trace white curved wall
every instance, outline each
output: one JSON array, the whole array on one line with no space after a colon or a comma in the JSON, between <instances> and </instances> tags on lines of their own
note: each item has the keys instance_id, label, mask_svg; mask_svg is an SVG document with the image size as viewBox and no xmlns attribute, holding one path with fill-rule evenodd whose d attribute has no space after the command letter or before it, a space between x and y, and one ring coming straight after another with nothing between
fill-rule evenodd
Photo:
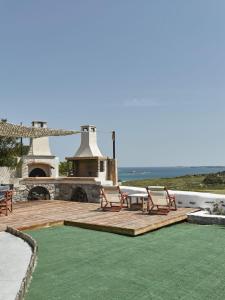
<instances>
[{"instance_id":1,"label":"white curved wall","mask_svg":"<svg viewBox=\"0 0 225 300\"><path fill-rule=\"evenodd\" d=\"M205 209L208 208L212 209L213 207L212 203L216 202L221 202L225 207L225 195L214 194L210 193L197 192L181 191L175 191L171 190L168 192L175 195L176 201L178 207L186 207L201 208ZM141 193L146 193L146 189L144 188L136 187L124 186L120 186L120 187L123 192L127 192L128 194Z\"/></svg>"}]
</instances>

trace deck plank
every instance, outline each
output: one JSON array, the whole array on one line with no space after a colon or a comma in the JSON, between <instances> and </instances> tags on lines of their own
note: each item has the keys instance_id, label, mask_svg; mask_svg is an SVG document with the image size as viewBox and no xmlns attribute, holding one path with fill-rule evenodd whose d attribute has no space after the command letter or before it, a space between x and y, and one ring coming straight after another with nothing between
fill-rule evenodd
<instances>
[{"instance_id":1,"label":"deck plank","mask_svg":"<svg viewBox=\"0 0 225 300\"><path fill-rule=\"evenodd\" d=\"M122 234L134 236L142 234L175 223L182 221L187 219L187 213L195 211L197 209L189 208L180 208L176 211L172 211L167 215L152 215L144 214L140 211L128 210L124 209L119 212L104 212L99 209L99 204L89 203L82 203L69 201L51 200L40 200L36 201L32 201L15 203L13 213L6 216L0 215L0 231L4 231L8 225L20 230L30 229L63 224L71 225L85 228L112 232Z\"/></svg>"}]
</instances>

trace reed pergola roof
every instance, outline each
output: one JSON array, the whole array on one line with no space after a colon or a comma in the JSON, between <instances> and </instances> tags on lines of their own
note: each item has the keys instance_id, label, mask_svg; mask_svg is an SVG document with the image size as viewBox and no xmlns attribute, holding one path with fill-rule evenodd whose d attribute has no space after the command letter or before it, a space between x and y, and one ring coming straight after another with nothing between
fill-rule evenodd
<instances>
[{"instance_id":1,"label":"reed pergola roof","mask_svg":"<svg viewBox=\"0 0 225 300\"><path fill-rule=\"evenodd\" d=\"M19 137L30 138L34 138L50 136L60 136L71 135L76 134L81 132L79 131L70 130L56 129L44 128L28 127L20 125L17 125L6 122L0 122L0 136L5 137L15 137L15 138Z\"/></svg>"}]
</instances>

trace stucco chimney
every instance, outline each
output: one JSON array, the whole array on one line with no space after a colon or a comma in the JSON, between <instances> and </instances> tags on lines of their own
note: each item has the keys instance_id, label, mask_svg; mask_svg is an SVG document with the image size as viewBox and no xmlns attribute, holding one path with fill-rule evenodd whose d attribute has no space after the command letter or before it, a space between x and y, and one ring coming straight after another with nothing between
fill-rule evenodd
<instances>
[{"instance_id":1,"label":"stucco chimney","mask_svg":"<svg viewBox=\"0 0 225 300\"><path fill-rule=\"evenodd\" d=\"M50 148L49 142L49 138L47 137L42 137L38 138L31 138L30 141L30 148L28 156L29 155L35 155L33 156L40 155L44 155L51 156L52 154ZM37 121L33 121L32 124L33 127L38 128L47 128L47 122Z\"/></svg>"},{"instance_id":2,"label":"stucco chimney","mask_svg":"<svg viewBox=\"0 0 225 300\"><path fill-rule=\"evenodd\" d=\"M91 125L84 125L82 126L81 127L81 143L79 148L75 154L75 157L104 157L99 149L97 144L96 127Z\"/></svg>"}]
</instances>

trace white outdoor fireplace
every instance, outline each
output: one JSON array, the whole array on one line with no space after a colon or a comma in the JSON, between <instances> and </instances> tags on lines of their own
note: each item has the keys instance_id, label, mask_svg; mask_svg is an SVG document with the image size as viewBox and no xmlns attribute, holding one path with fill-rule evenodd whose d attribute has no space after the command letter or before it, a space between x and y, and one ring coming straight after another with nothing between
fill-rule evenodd
<instances>
[{"instance_id":1,"label":"white outdoor fireplace","mask_svg":"<svg viewBox=\"0 0 225 300\"><path fill-rule=\"evenodd\" d=\"M30 147L28 155L23 157L22 162L22 178L33 177L58 177L58 171L59 159L51 153L49 142L49 137L42 137L38 138L30 138ZM38 128L47 128L47 122L37 121L33 121L31 126Z\"/></svg>"},{"instance_id":2,"label":"white outdoor fireplace","mask_svg":"<svg viewBox=\"0 0 225 300\"><path fill-rule=\"evenodd\" d=\"M73 177L82 178L95 178L96 181L103 185L112 185L113 183L117 184L117 171L115 165L115 161L105 156L103 156L97 144L96 126L91 125L82 125L81 128L81 142L80 146L73 157L68 157L66 158L69 164L69 176Z\"/></svg>"},{"instance_id":3,"label":"white outdoor fireplace","mask_svg":"<svg viewBox=\"0 0 225 300\"><path fill-rule=\"evenodd\" d=\"M93 202L98 203L100 200L100 185L117 185L117 171L116 160L102 155L102 154L97 144L96 127L91 125L85 125L81 127L81 144L74 156L66 158L68 162L69 166L68 176L64 177L58 177L58 158L53 155L50 150L48 138L32 138L30 148L28 155L23 158L23 178L20 182L23 187L23 191L20 191L21 198L31 200L46 199L53 199L84 202ZM37 126L42 127L47 126L46 122L32 122L33 126Z\"/></svg>"}]
</instances>

